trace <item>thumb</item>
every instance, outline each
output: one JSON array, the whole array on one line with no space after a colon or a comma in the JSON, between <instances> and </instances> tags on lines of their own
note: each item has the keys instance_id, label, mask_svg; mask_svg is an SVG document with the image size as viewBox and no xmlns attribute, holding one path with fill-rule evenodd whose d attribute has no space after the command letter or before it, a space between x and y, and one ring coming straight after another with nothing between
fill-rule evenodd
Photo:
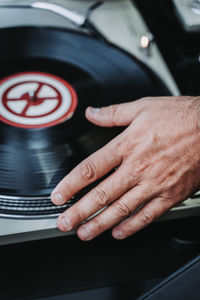
<instances>
[{"instance_id":1,"label":"thumb","mask_svg":"<svg viewBox=\"0 0 200 300\"><path fill-rule=\"evenodd\" d=\"M91 122L97 125L102 126L108 127L119 126L128 126L133 120L136 116L138 112L138 108L135 101L134 102L124 103L120 104L112 105L105 107L98 108L90 107L87 108L85 114L87 119Z\"/></svg>"}]
</instances>

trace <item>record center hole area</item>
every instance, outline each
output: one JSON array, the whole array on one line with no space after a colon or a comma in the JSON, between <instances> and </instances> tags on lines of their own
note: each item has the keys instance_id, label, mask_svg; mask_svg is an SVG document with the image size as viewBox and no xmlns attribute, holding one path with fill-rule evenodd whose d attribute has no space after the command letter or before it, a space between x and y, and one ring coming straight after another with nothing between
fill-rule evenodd
<instances>
[{"instance_id":1,"label":"record center hole area","mask_svg":"<svg viewBox=\"0 0 200 300\"><path fill-rule=\"evenodd\" d=\"M13 87L7 91L6 95L4 95L4 104L10 112L11 110L13 114L20 115L24 115L27 117L37 117L38 114L42 115L46 115L54 111L58 106L61 99L61 96L59 92L49 85L44 85L40 82L41 83L33 82L29 82L27 83L20 83Z\"/></svg>"}]
</instances>

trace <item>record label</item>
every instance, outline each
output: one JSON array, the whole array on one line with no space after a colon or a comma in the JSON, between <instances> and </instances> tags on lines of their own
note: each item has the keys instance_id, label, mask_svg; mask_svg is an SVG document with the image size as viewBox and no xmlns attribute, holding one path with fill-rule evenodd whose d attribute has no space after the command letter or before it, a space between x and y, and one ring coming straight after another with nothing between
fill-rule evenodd
<instances>
[{"instance_id":1,"label":"record label","mask_svg":"<svg viewBox=\"0 0 200 300\"><path fill-rule=\"evenodd\" d=\"M29 72L25 73L20 73L4 78L0 83L0 120L12 126L24 128L41 128L53 126L63 122L72 117L77 105L77 97L75 91L71 85L59 77L50 74L38 72Z\"/></svg>"}]
</instances>

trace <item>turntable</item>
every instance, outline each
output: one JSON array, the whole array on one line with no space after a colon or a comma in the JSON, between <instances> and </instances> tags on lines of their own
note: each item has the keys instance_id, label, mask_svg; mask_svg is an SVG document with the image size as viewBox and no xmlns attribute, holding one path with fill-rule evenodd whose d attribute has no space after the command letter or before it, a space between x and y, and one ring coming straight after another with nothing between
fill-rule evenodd
<instances>
[{"instance_id":1,"label":"turntable","mask_svg":"<svg viewBox=\"0 0 200 300\"><path fill-rule=\"evenodd\" d=\"M66 0L60 1L17 1L0 1L0 66L0 203L0 244L3 244L63 235L56 227L57 216L81 197L87 190L82 191L64 206L54 206L50 200L50 194L55 186L73 167L90 154L98 149L118 133L119 129L102 129L90 124L84 119L84 112L87 105L98 106L134 100L145 96L176 95L180 93L156 44L139 11L133 2L126 0L107 1L103 2ZM177 218L200 213L198 196L194 201L189 200L165 215L164 219Z\"/></svg>"}]
</instances>

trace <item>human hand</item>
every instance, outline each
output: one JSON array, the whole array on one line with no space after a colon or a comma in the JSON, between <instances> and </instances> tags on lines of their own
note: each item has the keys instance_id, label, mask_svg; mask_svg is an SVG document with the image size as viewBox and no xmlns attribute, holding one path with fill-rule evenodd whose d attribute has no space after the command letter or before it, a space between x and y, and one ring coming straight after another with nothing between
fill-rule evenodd
<instances>
[{"instance_id":1,"label":"human hand","mask_svg":"<svg viewBox=\"0 0 200 300\"><path fill-rule=\"evenodd\" d=\"M64 212L58 219L58 228L63 231L69 231L84 222L78 229L77 234L81 240L90 240L109 228L113 227L112 234L115 239L122 239L128 237L149 224L168 210L185 199L200 188L200 131L199 127L200 103L200 98L179 96L181 97L161 97L143 98L137 101L95 109L89 108L85 111L88 120L100 126L128 126L123 132L102 148L83 161L70 172L57 186L51 195L53 203L59 205L63 204L84 187L100 178L116 167L118 169L101 182L76 203ZM86 220L101 209L105 209L90 220Z\"/></svg>"}]
</instances>

